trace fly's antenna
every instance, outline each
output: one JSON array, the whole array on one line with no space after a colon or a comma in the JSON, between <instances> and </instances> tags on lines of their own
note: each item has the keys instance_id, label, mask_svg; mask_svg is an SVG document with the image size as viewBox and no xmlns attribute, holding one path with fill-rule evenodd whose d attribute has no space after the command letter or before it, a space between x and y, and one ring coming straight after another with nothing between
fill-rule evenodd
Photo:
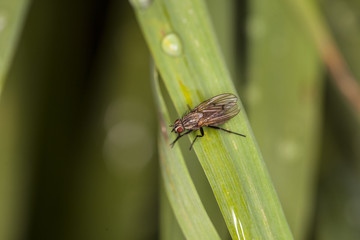
<instances>
[{"instance_id":1,"label":"fly's antenna","mask_svg":"<svg viewBox=\"0 0 360 240\"><path fill-rule=\"evenodd\" d=\"M168 126L173 128L171 132L174 132L175 130L175 125L173 124Z\"/></svg>"}]
</instances>

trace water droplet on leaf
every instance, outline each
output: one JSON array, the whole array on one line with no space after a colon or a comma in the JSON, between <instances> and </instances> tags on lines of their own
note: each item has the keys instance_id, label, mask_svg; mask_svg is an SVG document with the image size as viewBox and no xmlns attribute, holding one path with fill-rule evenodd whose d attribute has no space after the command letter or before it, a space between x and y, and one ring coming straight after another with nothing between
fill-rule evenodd
<instances>
[{"instance_id":1,"label":"water droplet on leaf","mask_svg":"<svg viewBox=\"0 0 360 240\"><path fill-rule=\"evenodd\" d=\"M164 52L171 56L180 56L182 53L182 44L179 38L176 34L172 33L168 34L167 34L162 41L162 48Z\"/></svg>"}]
</instances>

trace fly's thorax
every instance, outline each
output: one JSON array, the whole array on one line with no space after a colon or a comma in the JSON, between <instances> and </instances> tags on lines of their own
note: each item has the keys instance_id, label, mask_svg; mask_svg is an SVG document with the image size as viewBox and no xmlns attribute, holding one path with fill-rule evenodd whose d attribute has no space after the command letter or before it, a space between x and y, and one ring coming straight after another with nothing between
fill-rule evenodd
<instances>
[{"instance_id":1,"label":"fly's thorax","mask_svg":"<svg viewBox=\"0 0 360 240\"><path fill-rule=\"evenodd\" d=\"M197 112L190 112L182 118L182 122L186 130L187 129L192 130L199 129L198 124L198 123L201 119L203 115L203 113Z\"/></svg>"}]
</instances>

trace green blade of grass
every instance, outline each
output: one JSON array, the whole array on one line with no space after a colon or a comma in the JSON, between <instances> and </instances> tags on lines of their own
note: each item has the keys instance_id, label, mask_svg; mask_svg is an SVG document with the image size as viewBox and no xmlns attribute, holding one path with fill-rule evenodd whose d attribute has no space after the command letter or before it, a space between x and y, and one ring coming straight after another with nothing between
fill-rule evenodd
<instances>
[{"instance_id":1,"label":"green blade of grass","mask_svg":"<svg viewBox=\"0 0 360 240\"><path fill-rule=\"evenodd\" d=\"M5 80L6 75L12 59L19 36L27 10L29 2L28 0L10 0L6 1L1 1L0 6L0 98L1 94Z\"/></svg>"},{"instance_id":2,"label":"green blade of grass","mask_svg":"<svg viewBox=\"0 0 360 240\"><path fill-rule=\"evenodd\" d=\"M24 149L23 143L26 136L22 123L22 118L19 101L19 89L14 84L9 88L5 97L2 95L5 79L9 70L11 61L14 54L16 45L28 5L28 0L2 0L0 3L0 101L1 99L0 110L0 174L0 239L23 239L24 235L27 216L27 211L28 183L30 182L27 174L29 173L29 161L22 161L21 154Z\"/></svg>"},{"instance_id":3,"label":"green blade of grass","mask_svg":"<svg viewBox=\"0 0 360 240\"><path fill-rule=\"evenodd\" d=\"M286 0L293 9L292 9L302 21L304 26L306 26L311 35L316 46L324 62L327 66L332 76L332 79L344 97L354 109L359 119L360 115L360 87L359 82L350 71L347 63L337 46L323 16L320 11L316 1L308 1L296 0L292 1Z\"/></svg>"},{"instance_id":4,"label":"green blade of grass","mask_svg":"<svg viewBox=\"0 0 360 240\"><path fill-rule=\"evenodd\" d=\"M328 240L337 239L360 239L360 233L359 228L351 219L355 219L358 214L357 210L360 202L360 197L359 190L360 180L359 176L360 170L360 121L339 92L335 85L329 84L327 91L325 114L323 153L321 169L319 179L318 206L316 216L316 221L315 238L320 240L324 239ZM324 13L332 35L350 70L359 84L360 74L360 70L359 66L360 58L360 31L358 22L360 10L360 2L357 0L327 0L319 2L321 9L321 13Z\"/></svg>"},{"instance_id":5,"label":"green blade of grass","mask_svg":"<svg viewBox=\"0 0 360 240\"><path fill-rule=\"evenodd\" d=\"M357 21L353 21L358 18L360 11L360 2L356 0L347 0L345 1L339 0L332 2L328 0L322 2L322 7L325 15L326 15L334 37L337 43L339 50L343 55L352 73L357 80L358 84L360 84L360 70L359 66L360 58L360 29ZM342 104L336 108L341 109L340 111L333 111L335 117L341 119L342 124L336 124L342 133L344 128L350 133L346 136L351 136L351 151L356 153L355 159L356 159L358 171L360 172L360 148L358 147L360 144L360 123L359 119L353 119L353 113L349 114L347 106ZM334 102L342 102L340 98ZM332 94L335 98L338 95Z\"/></svg>"},{"instance_id":6,"label":"green blade of grass","mask_svg":"<svg viewBox=\"0 0 360 240\"><path fill-rule=\"evenodd\" d=\"M319 156L321 122L322 92L322 74L323 67L311 38L307 31L288 5L284 4L282 0L278 1L255 0L250 2L249 35L249 59L248 63L249 75L248 101L249 117L254 127L254 131L263 153L289 223L295 239L304 239L308 232L313 211L317 168Z\"/></svg>"},{"instance_id":7,"label":"green blade of grass","mask_svg":"<svg viewBox=\"0 0 360 240\"><path fill-rule=\"evenodd\" d=\"M181 228L187 239L220 239L209 217L208 216L192 181L189 173L186 167L183 156L178 145L171 149L169 147L169 135L167 130L168 122L170 121L164 100L161 95L160 88L158 84L158 75L156 71L154 71L154 90L158 105L159 111L160 130L159 137L159 143L160 165L166 191L173 210Z\"/></svg>"},{"instance_id":8,"label":"green blade of grass","mask_svg":"<svg viewBox=\"0 0 360 240\"><path fill-rule=\"evenodd\" d=\"M160 193L160 215L159 213L160 222L159 239L162 240L169 240L167 239L176 240L184 240L185 238L183 232L180 227L167 197L166 191L165 190L163 186L163 184L161 184Z\"/></svg>"},{"instance_id":9,"label":"green blade of grass","mask_svg":"<svg viewBox=\"0 0 360 240\"><path fill-rule=\"evenodd\" d=\"M187 108L187 104L192 107L215 95L227 92L236 93L215 39L204 2L199 0L192 1L188 0L180 1L175 0L137 1L133 0L132 4L146 40L164 82L166 88L179 114L183 113ZM222 132L205 129L205 135L193 147L209 181L230 233L233 239L293 239L278 199L248 121L244 110L237 116L222 127L247 135L245 138ZM195 133L189 137L194 140ZM169 34L175 34L168 39Z\"/></svg>"}]
</instances>

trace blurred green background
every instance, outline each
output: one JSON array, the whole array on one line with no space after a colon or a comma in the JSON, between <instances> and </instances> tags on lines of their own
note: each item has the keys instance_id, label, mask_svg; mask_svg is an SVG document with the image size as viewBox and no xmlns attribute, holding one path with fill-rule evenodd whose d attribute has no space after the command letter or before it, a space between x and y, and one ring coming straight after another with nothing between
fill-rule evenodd
<instances>
[{"instance_id":1,"label":"blurred green background","mask_svg":"<svg viewBox=\"0 0 360 240\"><path fill-rule=\"evenodd\" d=\"M157 118L150 78L150 56L130 5L127 1L99 0L32 0L0 0L0 53L11 49L11 54L0 56L2 82L6 82L0 92L0 240L27 239L151 239L166 238L159 232L170 231L174 239L182 239L181 231L171 219L165 219L160 213L169 208L161 189L157 150ZM206 1L221 48L243 102L295 239L360 239L360 113L349 103L333 80L334 76L329 72L314 31L310 31L312 18L300 13L299 6L287 0L220 1ZM316 3L319 8L318 16L323 20L354 77L360 80L360 3L356 0L320 0L315 2L304 0L304 5ZM189 153L187 162L205 206L223 240L229 237L206 180L193 154ZM10 35L9 31L18 31L19 35Z\"/></svg>"}]
</instances>

